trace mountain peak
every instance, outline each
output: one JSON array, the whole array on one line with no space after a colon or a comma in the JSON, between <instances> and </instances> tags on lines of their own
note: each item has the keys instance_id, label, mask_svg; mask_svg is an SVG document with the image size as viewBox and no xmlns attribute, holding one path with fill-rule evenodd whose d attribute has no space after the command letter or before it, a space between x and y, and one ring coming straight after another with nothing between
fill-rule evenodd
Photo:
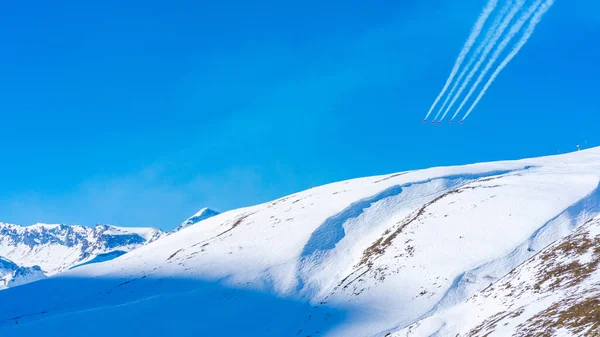
<instances>
[{"instance_id":1,"label":"mountain peak","mask_svg":"<svg viewBox=\"0 0 600 337\"><path fill-rule=\"evenodd\" d=\"M180 231L182 229L188 227L197 223L203 220L210 218L219 214L221 213L206 207L200 210L192 216L189 218L176 228L175 227L174 232Z\"/></svg>"}]
</instances>

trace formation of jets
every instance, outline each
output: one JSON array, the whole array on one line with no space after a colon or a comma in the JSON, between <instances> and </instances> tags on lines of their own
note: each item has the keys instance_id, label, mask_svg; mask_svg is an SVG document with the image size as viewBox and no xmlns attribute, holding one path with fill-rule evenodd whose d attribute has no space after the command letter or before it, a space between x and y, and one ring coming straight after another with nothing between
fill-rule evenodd
<instances>
[{"instance_id":1,"label":"formation of jets","mask_svg":"<svg viewBox=\"0 0 600 337\"><path fill-rule=\"evenodd\" d=\"M440 121L437 122L433 121L431 123L433 125L438 124L438 125L443 123ZM427 123L427 121L425 118L422 122L423 124ZM453 124L453 120L451 120L450 119L449 124ZM463 123L462 119L458 124L463 124Z\"/></svg>"}]
</instances>

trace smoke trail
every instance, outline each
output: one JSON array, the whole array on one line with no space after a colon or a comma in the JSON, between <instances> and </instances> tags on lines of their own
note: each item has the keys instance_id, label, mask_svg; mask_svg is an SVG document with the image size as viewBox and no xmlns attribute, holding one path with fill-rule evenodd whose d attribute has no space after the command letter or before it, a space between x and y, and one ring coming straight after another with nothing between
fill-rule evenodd
<instances>
[{"instance_id":1,"label":"smoke trail","mask_svg":"<svg viewBox=\"0 0 600 337\"><path fill-rule=\"evenodd\" d=\"M492 24L488 30L484 39L479 45L471 57L468 63L463 69L454 83L449 93L446 97L441 107L433 119L436 120L447 105L449 101L453 96L458 86L462 81L465 76L477 59L481 54L485 47L489 44L502 21L502 20L506 15L513 4L514 0L508 0L502 8Z\"/></svg>"},{"instance_id":2,"label":"smoke trail","mask_svg":"<svg viewBox=\"0 0 600 337\"><path fill-rule=\"evenodd\" d=\"M483 53L476 64L467 76L467 77L450 103L447 107L439 121L443 120L448 113L460 97L463 92L467 87L490 53L494 48L514 18L524 5L525 0L518 0L516 4L507 15L502 22L500 26L494 34L492 39L483 52ZM450 119L454 119L454 117Z\"/></svg>"},{"instance_id":3,"label":"smoke trail","mask_svg":"<svg viewBox=\"0 0 600 337\"><path fill-rule=\"evenodd\" d=\"M485 94L491 85L498 75L518 53L522 47L526 44L534 32L537 25L541 20L543 16L550 8L553 4L555 0L547 0L540 8L532 19L527 28L523 36L519 42L515 46L510 54L506 58L498 67L492 75L468 111L462 119L462 120L466 119Z\"/></svg>"},{"instance_id":4,"label":"smoke trail","mask_svg":"<svg viewBox=\"0 0 600 337\"><path fill-rule=\"evenodd\" d=\"M451 72L442 90L432 105L425 118L426 119L429 117L433 110L440 100L448 88L455 76L471 48L476 41L488 18L497 6L498 0L489 0L488 4L487 4L476 23L471 32L462 50L459 55Z\"/></svg>"},{"instance_id":5,"label":"smoke trail","mask_svg":"<svg viewBox=\"0 0 600 337\"><path fill-rule=\"evenodd\" d=\"M511 28L511 29L492 56L489 60L486 66L479 76L476 81L471 88L469 92L463 100L458 108L452 117L453 120L462 109L475 91L484 78L490 70L501 54L511 41L522 28L525 24L534 14L542 2L542 0L537 0L519 19Z\"/></svg>"}]
</instances>

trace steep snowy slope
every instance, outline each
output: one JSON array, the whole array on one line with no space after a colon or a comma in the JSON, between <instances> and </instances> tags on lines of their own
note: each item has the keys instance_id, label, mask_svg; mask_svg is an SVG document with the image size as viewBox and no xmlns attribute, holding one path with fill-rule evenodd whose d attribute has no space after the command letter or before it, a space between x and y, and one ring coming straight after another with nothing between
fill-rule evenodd
<instances>
[{"instance_id":1,"label":"steep snowy slope","mask_svg":"<svg viewBox=\"0 0 600 337\"><path fill-rule=\"evenodd\" d=\"M0 292L0 314L0 334L31 336L68 326L63 336L77 336L82 330L89 336L173 335L182 336L380 336L403 333L405 328L422 319L431 319L427 331L413 333L418 336L455 336L444 333L443 327L451 324L442 315L490 285L551 243L570 235L575 228L594 218L599 211L600 149L544 158L429 169L347 181L318 187L264 204L219 214L108 262L83 266L49 279Z\"/></svg>"},{"instance_id":2,"label":"steep snowy slope","mask_svg":"<svg viewBox=\"0 0 600 337\"><path fill-rule=\"evenodd\" d=\"M25 267L39 266L49 276L66 270L76 265L92 260L99 255L117 251L126 252L157 239L164 234L159 230L151 228L124 228L112 226L100 225L93 227L44 224L37 224L29 226L22 226L4 223L0 223L0 256L10 259L18 265Z\"/></svg>"},{"instance_id":3,"label":"steep snowy slope","mask_svg":"<svg viewBox=\"0 0 600 337\"><path fill-rule=\"evenodd\" d=\"M600 336L600 216L597 216L576 229L574 233L552 244L483 291L473 296L467 301L414 324L393 336L417 336L434 334L446 336L551 336L561 335L582 336Z\"/></svg>"}]
</instances>

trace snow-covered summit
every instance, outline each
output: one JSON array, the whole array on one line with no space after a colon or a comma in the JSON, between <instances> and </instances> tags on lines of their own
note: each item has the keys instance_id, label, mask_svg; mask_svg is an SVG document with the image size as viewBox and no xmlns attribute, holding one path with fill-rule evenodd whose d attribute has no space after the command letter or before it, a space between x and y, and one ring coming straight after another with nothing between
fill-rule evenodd
<instances>
[{"instance_id":1,"label":"snow-covered summit","mask_svg":"<svg viewBox=\"0 0 600 337\"><path fill-rule=\"evenodd\" d=\"M478 335L501 336L499 323L519 324L516 319L508 320L502 312L517 315L523 306L522 318L533 317L563 300L578 305L569 292L570 273L561 272L567 266L597 267L597 253L589 247L573 246L573 237L595 243L598 236L596 225L600 210L600 147L585 151L550 157L426 169L350 180L317 187L259 205L221 213L109 261L76 268L49 279L0 292L0 320L0 335L35 336L60 329L64 336L77 336L84 330L88 337L145 335L208 336L318 336L339 337L430 336L447 337ZM526 296L512 300L508 294L514 285ZM528 271L540 268L553 271L528 278ZM581 286L596 284L596 275L576 285ZM565 336L585 335L585 331L565 331ZM527 305L540 299L549 301L539 305ZM548 318L563 311L550 309ZM552 289L564 289L553 298Z\"/></svg>"},{"instance_id":2,"label":"snow-covered summit","mask_svg":"<svg viewBox=\"0 0 600 337\"><path fill-rule=\"evenodd\" d=\"M175 228L173 232L175 232L179 231L184 228L188 227L195 224L199 222L220 214L220 213L211 209L207 208L202 208L202 209L189 218L177 227Z\"/></svg>"}]
</instances>

